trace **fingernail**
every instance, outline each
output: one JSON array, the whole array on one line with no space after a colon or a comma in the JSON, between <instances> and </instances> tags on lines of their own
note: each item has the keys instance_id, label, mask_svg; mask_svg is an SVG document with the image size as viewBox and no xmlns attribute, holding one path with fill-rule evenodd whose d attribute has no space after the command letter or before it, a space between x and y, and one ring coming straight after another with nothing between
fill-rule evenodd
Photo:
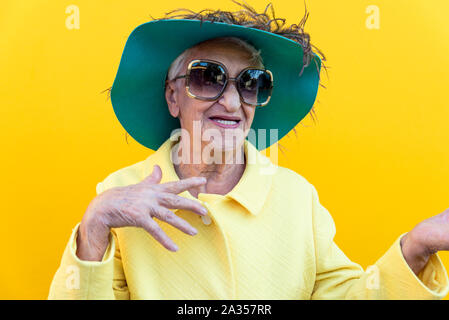
<instances>
[{"instance_id":1,"label":"fingernail","mask_svg":"<svg viewBox=\"0 0 449 320\"><path fill-rule=\"evenodd\" d=\"M173 251L178 251L179 249L180 248L176 245L173 245L172 247Z\"/></svg>"},{"instance_id":2,"label":"fingernail","mask_svg":"<svg viewBox=\"0 0 449 320\"><path fill-rule=\"evenodd\" d=\"M202 207L201 209L201 213L204 215L207 215L208 211L206 208Z\"/></svg>"},{"instance_id":3,"label":"fingernail","mask_svg":"<svg viewBox=\"0 0 449 320\"><path fill-rule=\"evenodd\" d=\"M191 235L196 235L198 232L198 230L194 228L192 228L190 232Z\"/></svg>"}]
</instances>

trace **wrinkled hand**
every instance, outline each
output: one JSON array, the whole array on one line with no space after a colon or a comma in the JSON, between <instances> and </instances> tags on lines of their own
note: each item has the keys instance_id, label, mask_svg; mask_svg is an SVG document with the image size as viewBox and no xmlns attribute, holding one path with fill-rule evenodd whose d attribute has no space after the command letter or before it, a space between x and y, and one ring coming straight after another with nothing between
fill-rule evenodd
<instances>
[{"instance_id":1,"label":"wrinkled hand","mask_svg":"<svg viewBox=\"0 0 449 320\"><path fill-rule=\"evenodd\" d=\"M437 215L423 221L417 225L401 239L401 246L403 255L408 264L415 274L417 274L423 269L431 255L442 250L449 250L449 209L446 209L445 211Z\"/></svg>"},{"instance_id":2,"label":"wrinkled hand","mask_svg":"<svg viewBox=\"0 0 449 320\"><path fill-rule=\"evenodd\" d=\"M77 256L83 260L100 261L103 256L109 242L109 233L111 228L117 228L129 226L140 227L144 229L167 249L171 251L178 251L177 246L167 235L153 218L163 221L190 235L195 235L198 231L185 221L168 209L184 209L203 216L207 214L207 210L198 202L176 195L186 190L206 184L205 177L194 177L177 181L160 184L162 173L160 167L155 165L152 174L139 183L122 187L116 187L105 191L92 200L81 222L77 239Z\"/></svg>"}]
</instances>

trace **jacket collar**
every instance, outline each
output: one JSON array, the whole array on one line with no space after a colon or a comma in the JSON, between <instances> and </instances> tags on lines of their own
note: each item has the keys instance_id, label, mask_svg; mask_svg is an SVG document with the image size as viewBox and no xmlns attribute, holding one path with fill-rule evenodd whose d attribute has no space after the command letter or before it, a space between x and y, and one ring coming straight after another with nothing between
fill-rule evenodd
<instances>
[{"instance_id":1,"label":"jacket collar","mask_svg":"<svg viewBox=\"0 0 449 320\"><path fill-rule=\"evenodd\" d=\"M244 207L247 211L253 215L257 215L261 211L272 185L272 176L277 168L268 158L260 153L255 146L251 144L247 139L244 143L244 150L246 161L246 166L243 174L240 180L234 188L227 194L223 196L234 200ZM180 180L175 170L171 157L171 149L178 142L167 139L159 148L158 150L145 160L144 170L142 179L152 173L154 163L158 164L162 171L162 176L161 183ZM199 200L192 196L187 190L178 195L197 201ZM202 194L197 195L200 199Z\"/></svg>"}]
</instances>

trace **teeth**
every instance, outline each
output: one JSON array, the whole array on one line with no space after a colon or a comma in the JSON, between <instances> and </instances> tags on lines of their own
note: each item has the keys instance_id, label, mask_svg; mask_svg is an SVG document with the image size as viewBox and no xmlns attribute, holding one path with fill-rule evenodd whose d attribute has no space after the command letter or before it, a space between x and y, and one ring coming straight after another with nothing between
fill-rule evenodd
<instances>
[{"instance_id":1,"label":"teeth","mask_svg":"<svg viewBox=\"0 0 449 320\"><path fill-rule=\"evenodd\" d=\"M233 125L237 123L237 121L232 120L228 120L214 119L214 121L227 125Z\"/></svg>"}]
</instances>

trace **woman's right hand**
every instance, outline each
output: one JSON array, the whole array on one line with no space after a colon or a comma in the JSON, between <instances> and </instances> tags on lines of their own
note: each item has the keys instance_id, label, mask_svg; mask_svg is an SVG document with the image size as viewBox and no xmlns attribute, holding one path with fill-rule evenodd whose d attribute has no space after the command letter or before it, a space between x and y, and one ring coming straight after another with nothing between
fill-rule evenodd
<instances>
[{"instance_id":1,"label":"woman's right hand","mask_svg":"<svg viewBox=\"0 0 449 320\"><path fill-rule=\"evenodd\" d=\"M151 174L139 183L123 187L116 187L105 191L93 199L89 205L79 227L77 239L77 255L81 260L96 261L101 261L108 245L110 228L116 228L130 226L143 228L167 249L175 252L179 249L160 227L153 218L164 221L190 235L195 235L198 231L189 224L168 209L182 209L189 210L200 215L206 215L207 211L200 203L177 195L177 194L189 189L203 185L207 182L204 177L194 177L174 182L160 184L162 173L159 166L155 165Z\"/></svg>"}]
</instances>

